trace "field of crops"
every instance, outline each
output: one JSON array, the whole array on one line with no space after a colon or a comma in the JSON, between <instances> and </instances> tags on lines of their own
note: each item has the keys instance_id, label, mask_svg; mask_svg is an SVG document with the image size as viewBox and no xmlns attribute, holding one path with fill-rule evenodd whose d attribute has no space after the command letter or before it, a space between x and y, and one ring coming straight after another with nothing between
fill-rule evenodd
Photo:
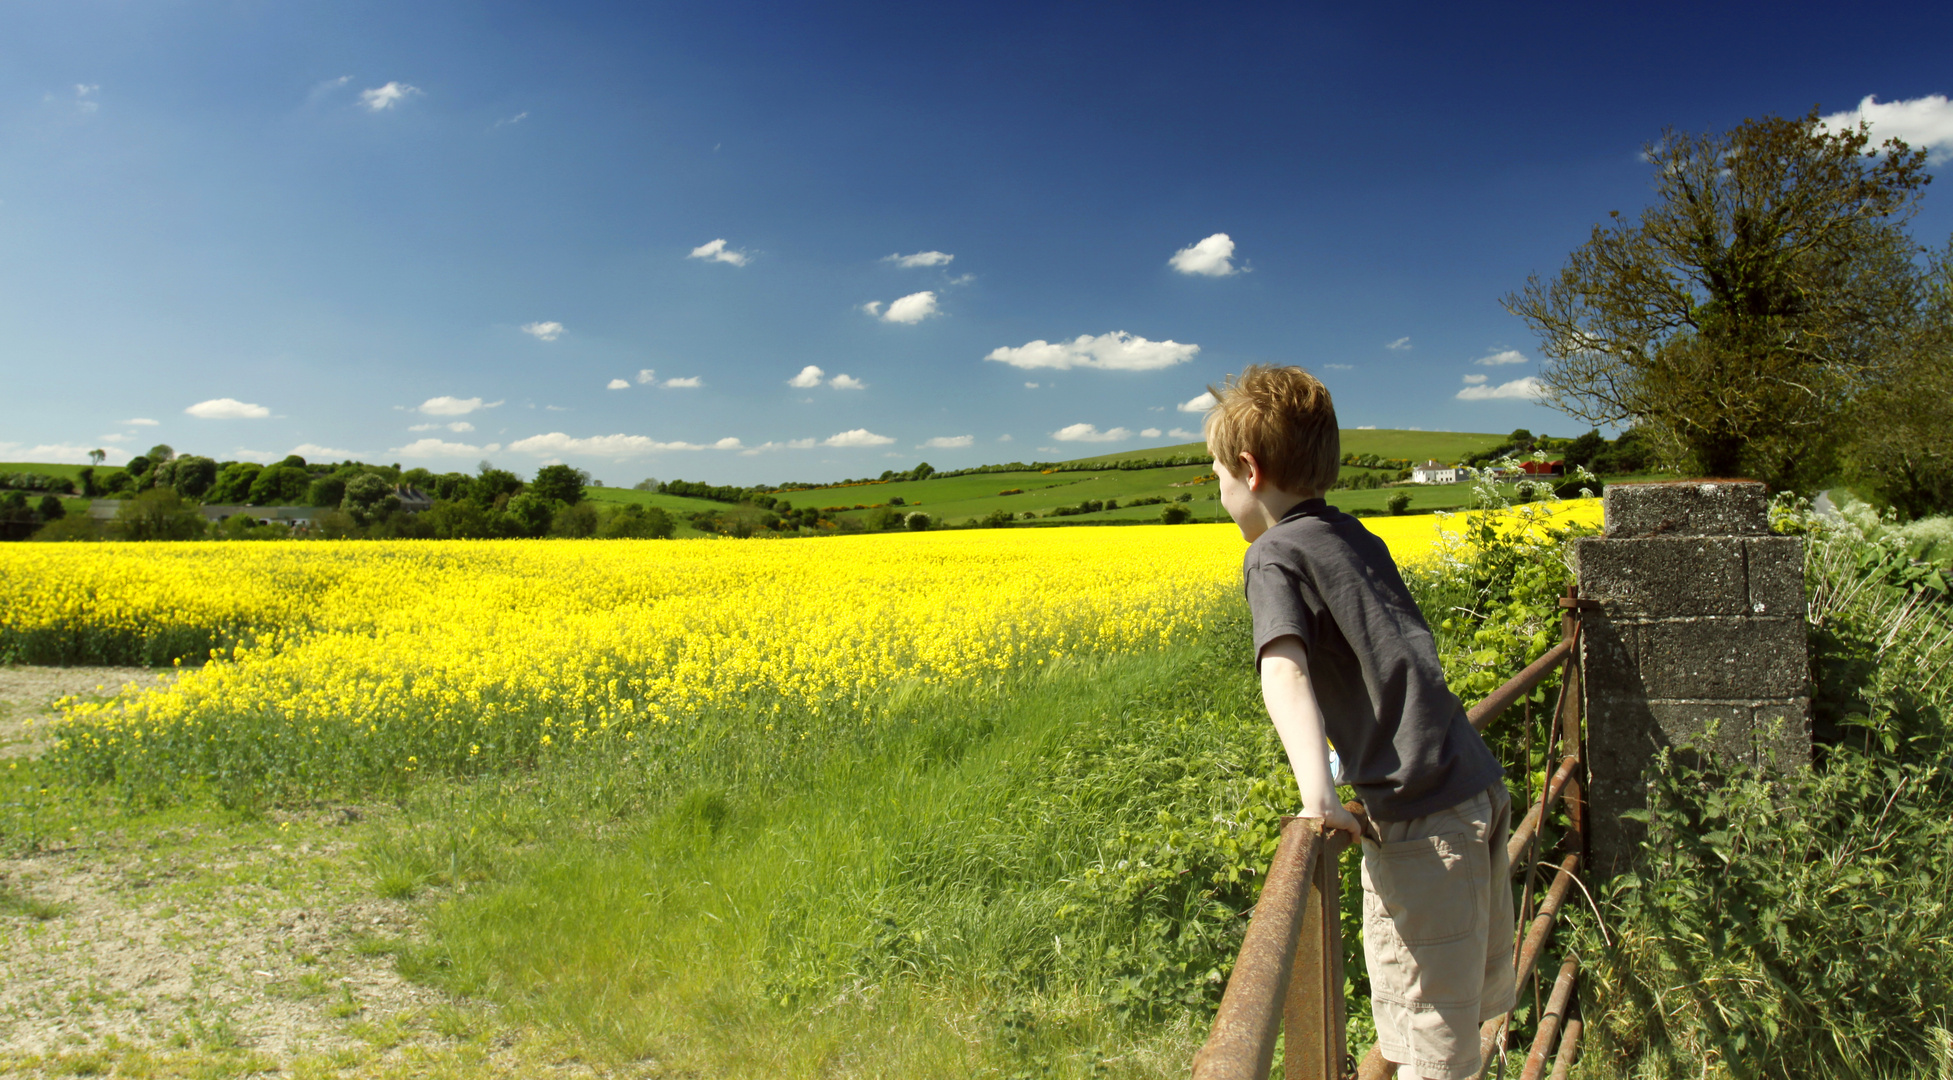
<instances>
[{"instance_id":1,"label":"field of crops","mask_svg":"<svg viewBox=\"0 0 1953 1080\"><path fill-rule=\"evenodd\" d=\"M28 663L185 663L174 685L107 705L75 704L54 757L83 776L161 795L197 787L310 790L426 771L476 771L525 762L591 740L669 739L708 712L735 713L784 738L872 720L874 694L904 680L926 684L985 677L1078 654L1132 652L1197 632L1216 599L1235 589L1243 544L1231 524L1111 530L992 530L775 542L313 542L277 544L11 545L0 556L0 656ZM1372 524L1406 561L1424 556L1436 540L1439 518L1375 519Z\"/></svg>"}]
</instances>

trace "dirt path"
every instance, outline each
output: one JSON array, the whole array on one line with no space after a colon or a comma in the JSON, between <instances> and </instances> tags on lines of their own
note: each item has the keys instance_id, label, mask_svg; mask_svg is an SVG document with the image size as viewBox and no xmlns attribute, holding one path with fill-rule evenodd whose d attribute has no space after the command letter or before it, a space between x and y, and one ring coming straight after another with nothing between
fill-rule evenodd
<instances>
[{"instance_id":1,"label":"dirt path","mask_svg":"<svg viewBox=\"0 0 1953 1080\"><path fill-rule=\"evenodd\" d=\"M113 667L71 668L19 666L0 668L0 759L38 756L46 747L46 724L57 716L52 703L67 696L111 697L131 685L148 686L169 682L174 676L174 671Z\"/></svg>"},{"instance_id":2,"label":"dirt path","mask_svg":"<svg viewBox=\"0 0 1953 1080\"><path fill-rule=\"evenodd\" d=\"M399 976L394 958L418 933L420 902L383 900L372 893L358 856L361 840L384 822L385 808L331 806L299 814L247 819L214 811L166 811L132 818L101 810L74 815L64 844L0 860L0 1073L7 1075L209 1075L260 1071L389 1076L590 1074L541 1041L501 1023L486 1008L455 1001ZM52 701L73 694L112 693L124 684L152 685L160 676L140 669L0 668L0 755L26 765L45 747Z\"/></svg>"}]
</instances>

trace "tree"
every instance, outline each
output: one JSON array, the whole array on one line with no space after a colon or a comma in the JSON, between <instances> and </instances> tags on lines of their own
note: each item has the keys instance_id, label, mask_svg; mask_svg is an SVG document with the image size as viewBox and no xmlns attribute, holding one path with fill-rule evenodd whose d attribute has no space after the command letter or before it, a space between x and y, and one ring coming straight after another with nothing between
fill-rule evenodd
<instances>
[{"instance_id":1,"label":"tree","mask_svg":"<svg viewBox=\"0 0 1953 1080\"><path fill-rule=\"evenodd\" d=\"M304 467L280 464L264 469L257 474L250 487L248 497L250 503L263 506L296 504L305 497L313 479ZM390 486L381 481L382 485L390 490Z\"/></svg>"},{"instance_id":2,"label":"tree","mask_svg":"<svg viewBox=\"0 0 1953 1080\"><path fill-rule=\"evenodd\" d=\"M211 489L218 476L218 464L208 457L185 455L169 463L170 473L169 485L186 498L193 500L199 499Z\"/></svg>"},{"instance_id":3,"label":"tree","mask_svg":"<svg viewBox=\"0 0 1953 1080\"><path fill-rule=\"evenodd\" d=\"M573 505L583 500L585 486L589 480L588 473L565 464L542 466L529 488L542 497Z\"/></svg>"},{"instance_id":4,"label":"tree","mask_svg":"<svg viewBox=\"0 0 1953 1080\"><path fill-rule=\"evenodd\" d=\"M117 538L134 541L187 540L202 536L206 529L204 518L194 507L186 504L174 490L164 487L147 491L124 503L119 507L111 528Z\"/></svg>"},{"instance_id":5,"label":"tree","mask_svg":"<svg viewBox=\"0 0 1953 1080\"><path fill-rule=\"evenodd\" d=\"M506 504L506 514L513 519L520 536L539 537L546 533L557 514L565 506L560 501L544 497L533 491L523 491L510 498Z\"/></svg>"},{"instance_id":6,"label":"tree","mask_svg":"<svg viewBox=\"0 0 1953 1080\"><path fill-rule=\"evenodd\" d=\"M925 531L931 528L934 523L930 515L924 512L910 512L906 517L906 527L912 531Z\"/></svg>"},{"instance_id":7,"label":"tree","mask_svg":"<svg viewBox=\"0 0 1953 1080\"><path fill-rule=\"evenodd\" d=\"M1807 485L1831 471L1845 409L1880 366L1916 332L1922 292L1905 228L1926 182L1925 154L1893 138L1874 152L1867 126L1835 132L1823 126L1815 109L1806 117L1749 119L1728 133L1665 134L1644 151L1655 172L1655 201L1633 222L1614 211L1549 283L1535 277L1503 303L1537 332L1545 358L1540 377L1546 402L1594 425L1633 421L1646 426L1671 463L1699 475L1750 475L1780 488Z\"/></svg>"},{"instance_id":8,"label":"tree","mask_svg":"<svg viewBox=\"0 0 1953 1080\"><path fill-rule=\"evenodd\" d=\"M146 455L152 462L159 463L165 462L175 459L175 451L167 444L157 444L150 449Z\"/></svg>"},{"instance_id":9,"label":"tree","mask_svg":"<svg viewBox=\"0 0 1953 1080\"><path fill-rule=\"evenodd\" d=\"M509 471L497 469L484 462L479 474L471 484L468 497L484 508L497 507L522 490L523 484L519 477Z\"/></svg>"},{"instance_id":10,"label":"tree","mask_svg":"<svg viewBox=\"0 0 1953 1080\"><path fill-rule=\"evenodd\" d=\"M347 481L340 509L352 517L357 524L364 527L398 509L399 504L392 487L384 478L372 473L363 473Z\"/></svg>"},{"instance_id":11,"label":"tree","mask_svg":"<svg viewBox=\"0 0 1953 1080\"><path fill-rule=\"evenodd\" d=\"M91 465L99 467L104 462L106 455L104 450L97 448L89 451L87 456L89 457Z\"/></svg>"},{"instance_id":12,"label":"tree","mask_svg":"<svg viewBox=\"0 0 1953 1080\"><path fill-rule=\"evenodd\" d=\"M1846 457L1851 473L1879 500L1908 518L1953 513L1953 409L1953 241L1933 259L1927 333L1920 335L1916 348L1893 365L1888 375L1859 400Z\"/></svg>"},{"instance_id":13,"label":"tree","mask_svg":"<svg viewBox=\"0 0 1953 1080\"><path fill-rule=\"evenodd\" d=\"M251 488L262 466L252 462L231 462L223 465L218 472L217 480L205 494L205 502L212 504L242 504L248 500Z\"/></svg>"}]
</instances>

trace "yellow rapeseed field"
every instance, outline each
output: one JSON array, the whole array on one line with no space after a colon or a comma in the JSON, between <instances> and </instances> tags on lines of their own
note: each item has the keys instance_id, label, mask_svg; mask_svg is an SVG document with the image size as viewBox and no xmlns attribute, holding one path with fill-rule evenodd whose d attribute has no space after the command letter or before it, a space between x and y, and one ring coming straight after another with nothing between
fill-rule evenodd
<instances>
[{"instance_id":1,"label":"yellow rapeseed field","mask_svg":"<svg viewBox=\"0 0 1953 1080\"><path fill-rule=\"evenodd\" d=\"M1167 527L988 530L838 537L803 541L442 541L8 545L0 553L0 644L23 658L54 651L74 662L172 654L200 660L169 687L69 709L57 756L96 778L169 785L234 781L311 786L339 777L504 765L593 738L629 741L729 705L791 725L846 723L874 691L905 679L932 683L995 674L1076 654L1152 648L1198 630L1218 599L1236 589L1243 544L1231 524ZM1437 518L1370 519L1402 561L1423 557L1436 539ZM1569 505L1568 511L1592 518L1598 502Z\"/></svg>"}]
</instances>

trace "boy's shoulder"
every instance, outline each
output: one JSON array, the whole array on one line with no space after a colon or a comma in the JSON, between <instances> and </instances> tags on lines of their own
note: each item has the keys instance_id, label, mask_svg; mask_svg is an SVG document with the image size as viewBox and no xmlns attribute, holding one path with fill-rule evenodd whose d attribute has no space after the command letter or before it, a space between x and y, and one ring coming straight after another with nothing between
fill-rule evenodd
<instances>
[{"instance_id":1,"label":"boy's shoulder","mask_svg":"<svg viewBox=\"0 0 1953 1080\"><path fill-rule=\"evenodd\" d=\"M1250 545L1244 560L1246 566L1273 566L1312 570L1319 567L1333 571L1335 567L1389 565L1394 573L1396 567L1386 545L1357 519L1316 497L1300 503Z\"/></svg>"}]
</instances>

